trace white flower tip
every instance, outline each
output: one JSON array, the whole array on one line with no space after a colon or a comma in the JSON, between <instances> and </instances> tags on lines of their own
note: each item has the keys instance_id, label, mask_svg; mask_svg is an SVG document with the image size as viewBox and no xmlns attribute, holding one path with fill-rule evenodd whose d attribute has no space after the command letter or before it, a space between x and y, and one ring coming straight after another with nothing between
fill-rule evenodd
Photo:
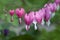
<instances>
[{"instance_id":1,"label":"white flower tip","mask_svg":"<svg viewBox=\"0 0 60 40\"><path fill-rule=\"evenodd\" d=\"M35 26L35 30L37 30L37 26Z\"/></svg>"},{"instance_id":2,"label":"white flower tip","mask_svg":"<svg viewBox=\"0 0 60 40\"><path fill-rule=\"evenodd\" d=\"M55 12L53 13L52 14L52 19L55 15Z\"/></svg>"},{"instance_id":3,"label":"white flower tip","mask_svg":"<svg viewBox=\"0 0 60 40\"><path fill-rule=\"evenodd\" d=\"M47 23L46 21L47 26L49 27L50 26L50 22L49 19Z\"/></svg>"},{"instance_id":4,"label":"white flower tip","mask_svg":"<svg viewBox=\"0 0 60 40\"><path fill-rule=\"evenodd\" d=\"M23 23L22 22L20 17L19 20L19 24Z\"/></svg>"},{"instance_id":5,"label":"white flower tip","mask_svg":"<svg viewBox=\"0 0 60 40\"><path fill-rule=\"evenodd\" d=\"M60 6L59 5L56 7L57 11L59 10Z\"/></svg>"},{"instance_id":6,"label":"white flower tip","mask_svg":"<svg viewBox=\"0 0 60 40\"><path fill-rule=\"evenodd\" d=\"M41 25L44 25L45 23L43 19L42 20Z\"/></svg>"},{"instance_id":7,"label":"white flower tip","mask_svg":"<svg viewBox=\"0 0 60 40\"><path fill-rule=\"evenodd\" d=\"M37 30L37 24L36 26L37 23L34 24L35 30Z\"/></svg>"},{"instance_id":8,"label":"white flower tip","mask_svg":"<svg viewBox=\"0 0 60 40\"><path fill-rule=\"evenodd\" d=\"M26 25L26 30L28 31L30 28L30 26Z\"/></svg>"}]
</instances>

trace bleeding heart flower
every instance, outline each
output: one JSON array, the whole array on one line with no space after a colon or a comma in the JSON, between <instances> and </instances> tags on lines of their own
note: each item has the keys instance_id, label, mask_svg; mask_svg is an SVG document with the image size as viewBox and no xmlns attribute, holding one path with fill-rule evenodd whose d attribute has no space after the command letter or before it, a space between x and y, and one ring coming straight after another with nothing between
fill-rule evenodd
<instances>
[{"instance_id":1,"label":"bleeding heart flower","mask_svg":"<svg viewBox=\"0 0 60 40\"><path fill-rule=\"evenodd\" d=\"M51 11L48 6L47 8L46 6L45 11L45 18L44 18L46 22L47 25L50 26L50 22L51 16Z\"/></svg>"},{"instance_id":2,"label":"bleeding heart flower","mask_svg":"<svg viewBox=\"0 0 60 40\"><path fill-rule=\"evenodd\" d=\"M57 5L54 1L53 6L53 7L56 12L57 6Z\"/></svg>"},{"instance_id":3,"label":"bleeding heart flower","mask_svg":"<svg viewBox=\"0 0 60 40\"><path fill-rule=\"evenodd\" d=\"M57 3L50 3L46 5L45 8L45 18L44 18L46 22L46 23L49 27L50 23L50 19L54 17L57 5L55 4Z\"/></svg>"},{"instance_id":4,"label":"bleeding heart flower","mask_svg":"<svg viewBox=\"0 0 60 40\"><path fill-rule=\"evenodd\" d=\"M27 32L30 28L30 25L32 22L33 21L29 15L30 14L25 14L24 19L26 26L26 27Z\"/></svg>"},{"instance_id":5,"label":"bleeding heart flower","mask_svg":"<svg viewBox=\"0 0 60 40\"><path fill-rule=\"evenodd\" d=\"M54 4L55 2L57 6L57 10L59 10L60 6L60 0L53 0L55 1Z\"/></svg>"},{"instance_id":6,"label":"bleeding heart flower","mask_svg":"<svg viewBox=\"0 0 60 40\"><path fill-rule=\"evenodd\" d=\"M53 4L51 3L47 6L50 8L51 12L55 12L56 10L57 5L54 3Z\"/></svg>"},{"instance_id":7,"label":"bleeding heart flower","mask_svg":"<svg viewBox=\"0 0 60 40\"><path fill-rule=\"evenodd\" d=\"M59 10L58 5L55 3L52 4L53 8L54 9L51 9L52 12L51 17L52 19L55 15L55 11L58 10Z\"/></svg>"},{"instance_id":8,"label":"bleeding heart flower","mask_svg":"<svg viewBox=\"0 0 60 40\"><path fill-rule=\"evenodd\" d=\"M35 17L36 17L36 21L39 23L41 23L42 19L42 16L40 15L41 13L37 11ZM40 14L39 15L39 13L40 13Z\"/></svg>"},{"instance_id":9,"label":"bleeding heart flower","mask_svg":"<svg viewBox=\"0 0 60 40\"><path fill-rule=\"evenodd\" d=\"M18 7L16 10L16 14L19 19L19 25L21 23L21 19L24 15L25 14L25 10L22 8L19 9Z\"/></svg>"},{"instance_id":10,"label":"bleeding heart flower","mask_svg":"<svg viewBox=\"0 0 60 40\"><path fill-rule=\"evenodd\" d=\"M60 0L54 0L56 4L60 4Z\"/></svg>"},{"instance_id":11,"label":"bleeding heart flower","mask_svg":"<svg viewBox=\"0 0 60 40\"><path fill-rule=\"evenodd\" d=\"M55 15L55 10L56 12L57 7L56 3L50 3L46 6L51 12L51 17L52 19Z\"/></svg>"},{"instance_id":12,"label":"bleeding heart flower","mask_svg":"<svg viewBox=\"0 0 60 40\"><path fill-rule=\"evenodd\" d=\"M11 22L13 22L13 20L14 10L9 10L9 11L11 18Z\"/></svg>"},{"instance_id":13,"label":"bleeding heart flower","mask_svg":"<svg viewBox=\"0 0 60 40\"><path fill-rule=\"evenodd\" d=\"M45 4L44 7L48 7L51 11L51 12L55 12L56 11L56 7L57 7L56 3L48 3L50 4Z\"/></svg>"},{"instance_id":14,"label":"bleeding heart flower","mask_svg":"<svg viewBox=\"0 0 60 40\"><path fill-rule=\"evenodd\" d=\"M29 15L32 19L33 21L32 22L34 25L35 30L37 30L37 27L36 23L37 25L36 16L35 17L36 13L33 11L32 10L29 14Z\"/></svg>"},{"instance_id":15,"label":"bleeding heart flower","mask_svg":"<svg viewBox=\"0 0 60 40\"><path fill-rule=\"evenodd\" d=\"M45 8L43 8L39 10L40 19L41 21L40 20L41 25L44 25L45 24L44 20L45 12Z\"/></svg>"},{"instance_id":16,"label":"bleeding heart flower","mask_svg":"<svg viewBox=\"0 0 60 40\"><path fill-rule=\"evenodd\" d=\"M47 22L50 18L51 14L49 10L46 10L45 19Z\"/></svg>"}]
</instances>

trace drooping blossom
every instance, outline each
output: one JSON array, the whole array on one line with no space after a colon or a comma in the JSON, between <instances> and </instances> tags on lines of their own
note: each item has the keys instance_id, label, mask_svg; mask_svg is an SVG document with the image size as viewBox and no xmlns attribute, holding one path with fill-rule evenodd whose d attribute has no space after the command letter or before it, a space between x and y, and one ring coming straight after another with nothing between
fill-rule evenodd
<instances>
[{"instance_id":1,"label":"drooping blossom","mask_svg":"<svg viewBox=\"0 0 60 40\"><path fill-rule=\"evenodd\" d=\"M56 4L60 4L60 0L54 0Z\"/></svg>"},{"instance_id":2,"label":"drooping blossom","mask_svg":"<svg viewBox=\"0 0 60 40\"><path fill-rule=\"evenodd\" d=\"M29 15L30 14L25 14L24 19L26 26L26 28L27 32L30 28L30 26L33 20L32 19Z\"/></svg>"},{"instance_id":3,"label":"drooping blossom","mask_svg":"<svg viewBox=\"0 0 60 40\"><path fill-rule=\"evenodd\" d=\"M54 3L51 3L49 2L48 3L44 5L44 8L41 9L37 11L34 12L34 11L31 11L28 14L25 14L25 10L23 8L18 8L16 9L16 14L19 19L19 23L21 23L21 19L24 16L24 20L26 25L26 30L28 31L30 29L30 26L33 22L35 30L37 30L37 23L44 25L45 24L45 20L47 25L47 26L50 26L50 20L51 20L51 18L53 18L55 16L55 11L59 9L59 6L60 6L60 0L54 0L55 2ZM24 14L25 14L25 15ZM12 16L12 15L11 16Z\"/></svg>"},{"instance_id":4,"label":"drooping blossom","mask_svg":"<svg viewBox=\"0 0 60 40\"><path fill-rule=\"evenodd\" d=\"M48 6L51 11L51 17L52 19L55 15L55 12L57 7L56 3L50 3L49 6Z\"/></svg>"},{"instance_id":5,"label":"drooping blossom","mask_svg":"<svg viewBox=\"0 0 60 40\"><path fill-rule=\"evenodd\" d=\"M9 13L11 17L11 22L13 22L13 20L14 10L9 10Z\"/></svg>"},{"instance_id":6,"label":"drooping blossom","mask_svg":"<svg viewBox=\"0 0 60 40\"><path fill-rule=\"evenodd\" d=\"M29 13L29 15L32 19L33 21L32 22L34 25L35 30L37 30L37 23L38 19L37 21L38 17L37 19L38 14L36 17L36 12L32 11Z\"/></svg>"},{"instance_id":7,"label":"drooping blossom","mask_svg":"<svg viewBox=\"0 0 60 40\"><path fill-rule=\"evenodd\" d=\"M48 3L44 5L45 11L46 12L45 15L45 20L47 25L49 26L50 24L51 17L52 19L55 15L55 11L58 10L59 10L60 0L53 0L56 2L52 3Z\"/></svg>"},{"instance_id":8,"label":"drooping blossom","mask_svg":"<svg viewBox=\"0 0 60 40\"><path fill-rule=\"evenodd\" d=\"M46 6L45 11L45 17L44 18L46 22L47 26L50 26L50 22L51 16L51 11L48 6L47 8Z\"/></svg>"},{"instance_id":9,"label":"drooping blossom","mask_svg":"<svg viewBox=\"0 0 60 40\"><path fill-rule=\"evenodd\" d=\"M58 4L57 6L56 3L51 4L53 5L52 16L51 17L52 19L55 15L56 10L60 10L56 8L58 8Z\"/></svg>"},{"instance_id":10,"label":"drooping blossom","mask_svg":"<svg viewBox=\"0 0 60 40\"><path fill-rule=\"evenodd\" d=\"M49 26L50 24L51 17L52 19L55 15L55 12L57 7L56 3L48 3L50 4L45 4L44 8L45 6L45 20L47 25Z\"/></svg>"},{"instance_id":11,"label":"drooping blossom","mask_svg":"<svg viewBox=\"0 0 60 40\"><path fill-rule=\"evenodd\" d=\"M42 26L43 25L45 24L44 20L45 12L45 8L43 8L39 10L39 14L40 18L42 21L40 21Z\"/></svg>"},{"instance_id":12,"label":"drooping blossom","mask_svg":"<svg viewBox=\"0 0 60 40\"><path fill-rule=\"evenodd\" d=\"M57 6L57 10L59 10L60 6L60 0L53 0L55 1L54 4L55 2Z\"/></svg>"},{"instance_id":13,"label":"drooping blossom","mask_svg":"<svg viewBox=\"0 0 60 40\"><path fill-rule=\"evenodd\" d=\"M48 3L50 4L45 4L44 7L48 7L51 11L51 12L55 12L56 11L56 7L57 7L56 3Z\"/></svg>"},{"instance_id":14,"label":"drooping blossom","mask_svg":"<svg viewBox=\"0 0 60 40\"><path fill-rule=\"evenodd\" d=\"M19 25L21 22L21 18L24 16L25 12L24 8L19 8L21 9L17 8L16 10L16 14L19 19Z\"/></svg>"}]
</instances>

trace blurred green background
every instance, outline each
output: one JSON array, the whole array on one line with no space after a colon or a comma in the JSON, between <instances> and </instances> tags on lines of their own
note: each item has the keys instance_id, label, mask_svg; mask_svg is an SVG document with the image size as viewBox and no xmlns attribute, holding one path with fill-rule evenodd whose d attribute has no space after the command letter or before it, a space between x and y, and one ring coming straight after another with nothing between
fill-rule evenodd
<instances>
[{"instance_id":1,"label":"blurred green background","mask_svg":"<svg viewBox=\"0 0 60 40\"><path fill-rule=\"evenodd\" d=\"M9 11L11 9L15 9L19 7L23 7L25 10L27 12L31 10L32 11L36 11L43 7L44 5L45 4L49 2L49 0L0 0L0 40L60 40L60 10L56 11L55 13L56 13L55 17L51 19L51 24L55 24L56 29L49 32L45 30L47 29L37 30L36 31L32 28L28 31L27 32L24 28L20 31L22 32L26 32L25 33L24 35L20 34L19 36L16 36L16 33L12 31L9 31L9 35L7 37L3 35L3 32L1 32L5 29L8 29L8 31L11 26L13 27L17 27L20 26L20 27L22 26L18 24L18 19L15 13L14 16L14 22L11 23L10 20L10 16L8 12L5 12L4 9L6 9L6 11ZM54 0L50 0L50 2L54 2ZM5 17L5 14L7 13L7 17ZM23 24L22 23L22 25L23 25ZM32 26L33 26L33 25L32 24Z\"/></svg>"}]
</instances>

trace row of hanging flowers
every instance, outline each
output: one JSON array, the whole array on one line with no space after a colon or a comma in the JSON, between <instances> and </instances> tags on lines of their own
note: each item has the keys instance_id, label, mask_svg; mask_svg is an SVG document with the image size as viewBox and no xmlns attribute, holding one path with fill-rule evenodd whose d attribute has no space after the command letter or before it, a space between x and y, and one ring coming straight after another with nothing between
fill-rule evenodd
<instances>
[{"instance_id":1,"label":"row of hanging flowers","mask_svg":"<svg viewBox=\"0 0 60 40\"><path fill-rule=\"evenodd\" d=\"M16 15L18 17L19 20L19 24L21 24L22 23L22 19L21 18L24 17L24 21L26 25L26 30L28 31L30 29L30 25L33 23L34 25L35 30L37 30L37 25L36 25L38 23L38 24L44 25L45 24L45 21L46 21L46 24L47 26L50 26L50 20L51 20L51 18L53 18L55 16L55 12L56 10L59 10L59 6L60 6L60 0L55 0L55 2L54 3L48 3L44 5L45 6L37 11L31 11L28 13L25 12L24 8L18 8L16 10L9 10L9 13L11 17L11 22L13 22L13 17L15 12L16 13ZM46 20L44 21L44 20Z\"/></svg>"},{"instance_id":2,"label":"row of hanging flowers","mask_svg":"<svg viewBox=\"0 0 60 40\"><path fill-rule=\"evenodd\" d=\"M49 3L45 4L43 8L42 8L37 11L31 11L28 13L25 12L24 8L18 8L15 10L9 10L9 13L11 17L11 22L13 22L14 18L13 20L14 13L16 13L16 17L17 16L19 20L19 24L23 23L22 22L22 17L24 17L24 21L26 25L26 27L25 25L27 32L30 28L30 26L33 22L35 30L37 30L37 24L41 24L42 26L45 25L45 21L46 21L46 25L49 26L50 26L50 22L51 18L53 18L55 15L55 11L59 10L60 4L60 0L54 0L54 3ZM5 36L7 36L9 32L9 30L8 29L4 29L3 33L4 33Z\"/></svg>"}]
</instances>

